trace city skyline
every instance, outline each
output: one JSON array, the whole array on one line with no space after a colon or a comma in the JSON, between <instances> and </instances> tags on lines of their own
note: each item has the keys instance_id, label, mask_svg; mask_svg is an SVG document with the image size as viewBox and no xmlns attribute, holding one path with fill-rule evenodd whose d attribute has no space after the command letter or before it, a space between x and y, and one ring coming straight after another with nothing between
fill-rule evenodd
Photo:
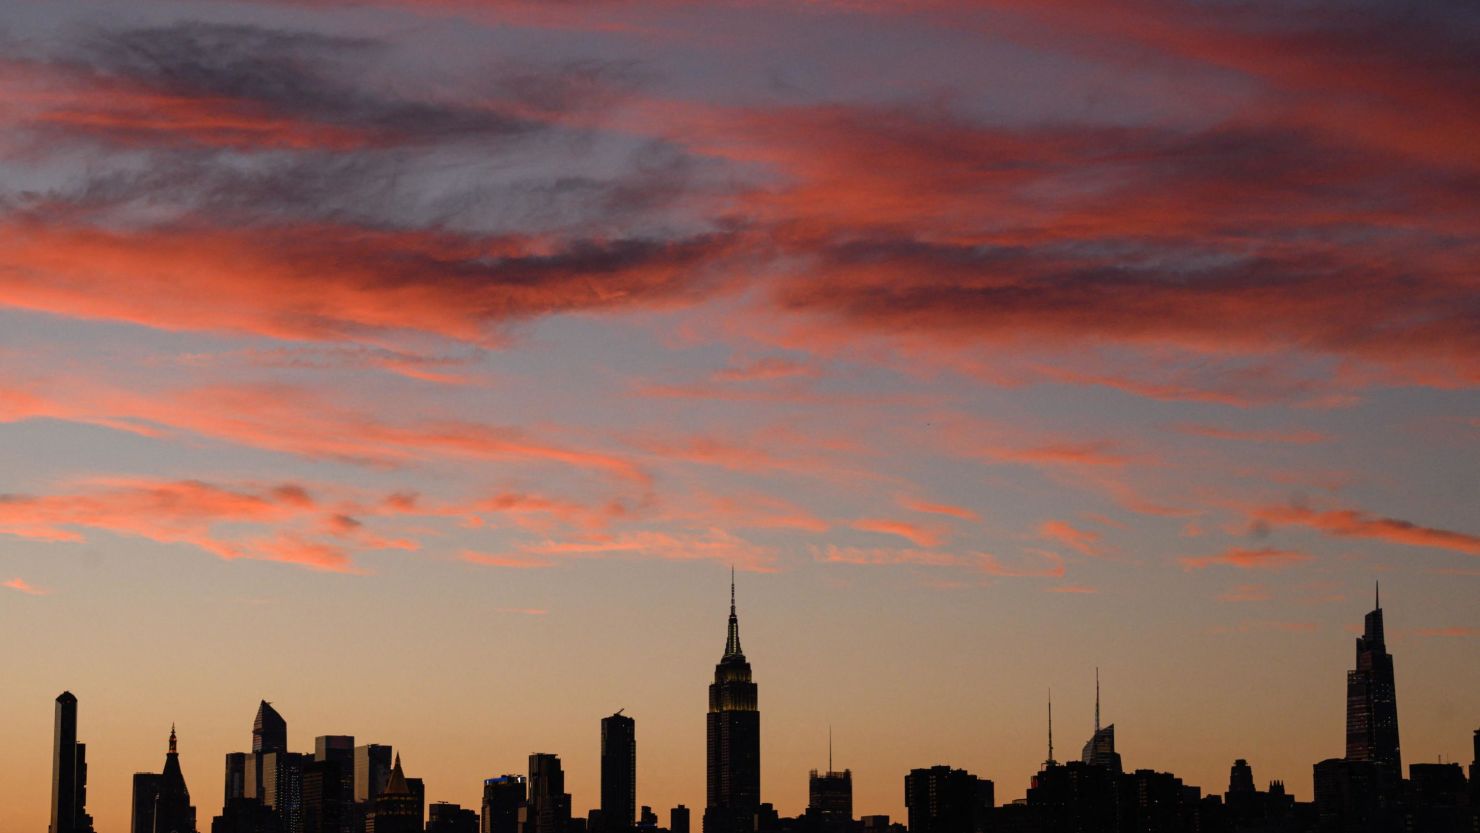
<instances>
[{"instance_id":1,"label":"city skyline","mask_svg":"<svg viewBox=\"0 0 1480 833\"><path fill-rule=\"evenodd\" d=\"M758 696L740 643L734 575L732 571L725 647L710 690L707 764L709 787L701 830L710 833L743 830L775 805L759 794L759 765L745 762L761 755L759 734L745 726L722 726L727 711L754 714ZM345 793L386 815L386 807L405 807L389 815L422 818L431 802L447 803L447 799L429 799L423 778L408 779L403 773L400 752L394 752L394 764L365 792L366 750L378 749L390 756L395 745L355 745L354 736L316 735L314 755L299 756L289 752L287 720L266 700L260 702L251 726L251 755L244 761L240 752L226 755L224 812L232 811L232 793L252 795L282 813L284 798L271 796L283 783L282 755L320 761L354 760L352 785L347 782ZM530 826L520 833L561 833L573 818L591 817L593 825L613 824L612 831L631 829L641 794L636 791L635 721L620 711L600 719L600 789L585 814L566 789L564 768L558 753L530 753L528 781L520 793L528 796ZM1357 640L1357 666L1347 674L1345 760L1374 764L1381 778L1396 779L1399 740L1393 658L1386 651L1380 587L1374 587L1374 608L1365 615L1363 633ZM86 765L70 775L86 744L77 737L78 699L70 692L63 692L55 700L51 833L93 833L94 828L81 799L69 799L70 794L87 795ZM134 774L131 811L136 831L140 820L171 819L182 825L196 825L197 814L181 771L175 726L171 724L164 774ZM977 776L943 765L914 769L905 780L905 802L911 831L949 833L970 821L951 816L931 824L917 816L919 802L961 790L955 812L974 801L975 786L950 786L958 776L975 782ZM827 728L827 769L809 771L807 813L821 812L820 823L826 825L830 809L845 821L853 819L852 769L834 770L831 727ZM1102 726L1099 669L1095 669L1094 727L1082 750L1082 763L1115 774L1134 768L1149 773L1155 768L1138 763L1125 768L1116 747L1113 722ZM1051 694L1046 722L1048 751L1042 770L1029 781L1028 800L1033 803L1033 790L1045 787L1038 779L1061 765L1054 760ZM1235 760L1229 790L1250 779L1246 758ZM317 796L350 774L336 767L312 791ZM1294 800L1311 800L1281 778L1270 780ZM404 827L381 820L376 832L421 831L421 824ZM985 780L984 807L997 807L992 780ZM509 780L504 776L475 779L484 785ZM147 816L141 815L141 801L152 803ZM300 765L304 785L308 784L308 765ZM1480 754L1480 730L1474 729L1475 747ZM295 786L291 805L296 807L300 788ZM481 810L488 812L488 794L485 790ZM1316 767L1318 780L1321 768L1334 762L1328 759ZM342 745L345 756L329 751ZM59 808L76 805L70 813ZM1383 788L1396 796L1396 787ZM824 826L818 830L847 830ZM1372 684L1365 675L1377 674ZM233 774L244 767L247 775Z\"/></svg>"},{"instance_id":2,"label":"city skyline","mask_svg":"<svg viewBox=\"0 0 1480 833\"><path fill-rule=\"evenodd\" d=\"M1047 691L1052 690L1056 757L1078 761L1098 722L1100 752L1211 788L1238 758L1306 797L1315 761L1384 755L1402 766L1466 758L1480 700L1480 185L1480 8L1460 0L1237 0L934 0L0 0L0 653L0 783L24 796L49 794L57 693L77 695L95 833L126 827L135 786L163 797L169 727L198 821L216 814L226 754L245 794L303 780L321 799L363 759L367 795L402 761L407 788L475 807L487 777L529 773L529 754L554 753L578 810L599 801L600 718L635 719L637 808L685 805L702 833L711 734L759 750L759 795L789 815L809 804L812 772L846 771L854 812L904 817L903 773L947 764L922 780L973 795L960 771L993 781L998 804L1020 798L1046 754ZM0 801L0 831L40 831L51 823L44 801ZM745 650L725 660L725 590L734 579ZM754 791L748 762L728 755L738 813ZM819 779L817 816L836 815L843 779ZM1327 767L1328 783L1366 778L1360 761ZM1362 627L1381 581L1382 634Z\"/></svg>"}]
</instances>

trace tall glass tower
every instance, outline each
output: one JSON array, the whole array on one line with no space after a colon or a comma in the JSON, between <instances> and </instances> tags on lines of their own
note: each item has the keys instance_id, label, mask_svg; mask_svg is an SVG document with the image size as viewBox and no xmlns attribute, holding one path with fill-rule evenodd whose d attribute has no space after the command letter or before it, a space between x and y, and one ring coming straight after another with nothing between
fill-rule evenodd
<instances>
[{"instance_id":1,"label":"tall glass tower","mask_svg":"<svg viewBox=\"0 0 1480 833\"><path fill-rule=\"evenodd\" d=\"M1371 761L1393 778L1400 778L1402 774L1393 658L1385 648L1383 616L1379 592L1375 600L1375 608L1365 616L1364 634L1356 640L1356 667L1347 674L1347 733L1346 760Z\"/></svg>"}]
</instances>

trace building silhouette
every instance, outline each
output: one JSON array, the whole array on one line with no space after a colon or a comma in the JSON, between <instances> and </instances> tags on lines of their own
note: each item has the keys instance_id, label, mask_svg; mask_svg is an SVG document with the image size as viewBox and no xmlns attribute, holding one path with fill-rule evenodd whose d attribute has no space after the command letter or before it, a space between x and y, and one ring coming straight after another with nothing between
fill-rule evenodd
<instances>
[{"instance_id":1,"label":"building silhouette","mask_svg":"<svg viewBox=\"0 0 1480 833\"><path fill-rule=\"evenodd\" d=\"M285 720L271 705L268 701L262 700L255 718L252 733L253 742L252 751L256 753L287 751L287 725Z\"/></svg>"},{"instance_id":2,"label":"building silhouette","mask_svg":"<svg viewBox=\"0 0 1480 833\"><path fill-rule=\"evenodd\" d=\"M92 833L92 820L86 810L87 770L85 744L77 742L78 700L70 691L65 691L55 699L52 790L49 831L53 833Z\"/></svg>"},{"instance_id":3,"label":"building silhouette","mask_svg":"<svg viewBox=\"0 0 1480 833\"><path fill-rule=\"evenodd\" d=\"M757 686L752 680L752 670L741 649L736 611L734 578L732 569L731 602L726 646L709 689L706 742L707 762L706 808L703 819L703 833L748 833L755 829L757 812L760 807L760 721Z\"/></svg>"},{"instance_id":4,"label":"building silhouette","mask_svg":"<svg viewBox=\"0 0 1480 833\"><path fill-rule=\"evenodd\" d=\"M564 773L558 755L544 753L534 753L529 758L528 798L526 822L523 833L565 833L571 818L571 796L565 792Z\"/></svg>"},{"instance_id":5,"label":"building silhouette","mask_svg":"<svg viewBox=\"0 0 1480 833\"><path fill-rule=\"evenodd\" d=\"M424 792L417 790L415 785L405 777L399 755L397 755L383 789L374 799L373 808L366 821L365 833L419 833L423 830Z\"/></svg>"},{"instance_id":6,"label":"building silhouette","mask_svg":"<svg viewBox=\"0 0 1480 833\"><path fill-rule=\"evenodd\" d=\"M161 773L138 773L133 776L131 827L132 833L197 833L195 807L191 805L189 792L179 763L175 727L171 727L165 764Z\"/></svg>"},{"instance_id":7,"label":"building silhouette","mask_svg":"<svg viewBox=\"0 0 1480 833\"><path fill-rule=\"evenodd\" d=\"M521 833L525 819L527 796L527 781L524 775L504 775L484 780L480 829L482 833Z\"/></svg>"},{"instance_id":8,"label":"building silhouette","mask_svg":"<svg viewBox=\"0 0 1480 833\"><path fill-rule=\"evenodd\" d=\"M1402 773L1393 659L1385 647L1383 616L1379 593L1376 597L1374 609L1365 616L1363 635L1356 640L1356 667L1347 673L1346 760L1373 762L1385 779L1395 781Z\"/></svg>"},{"instance_id":9,"label":"building silhouette","mask_svg":"<svg viewBox=\"0 0 1480 833\"><path fill-rule=\"evenodd\" d=\"M669 829L670 833L690 833L691 817L690 809L682 803L670 809L669 820Z\"/></svg>"},{"instance_id":10,"label":"building silhouette","mask_svg":"<svg viewBox=\"0 0 1480 833\"><path fill-rule=\"evenodd\" d=\"M314 760L304 764L302 771L301 811L303 833L341 833L351 827L351 804L344 799L344 764L338 759L319 759L316 755Z\"/></svg>"},{"instance_id":11,"label":"building silhouette","mask_svg":"<svg viewBox=\"0 0 1480 833\"><path fill-rule=\"evenodd\" d=\"M479 833L479 816L475 810L463 808L455 803L435 802L428 809L426 833Z\"/></svg>"},{"instance_id":12,"label":"building silhouette","mask_svg":"<svg viewBox=\"0 0 1480 833\"><path fill-rule=\"evenodd\" d=\"M1121 759L1115 748L1115 728L1113 724L1101 728L1100 709L1100 690L1098 669L1096 669L1096 687L1094 732L1083 748L1081 759L1083 763L1103 767L1117 773L1122 771Z\"/></svg>"},{"instance_id":13,"label":"building silhouette","mask_svg":"<svg viewBox=\"0 0 1480 833\"><path fill-rule=\"evenodd\" d=\"M989 814L994 804L994 785L990 780L982 779L964 770L939 765L932 767L912 770L905 778L905 799L910 833L980 833L987 828Z\"/></svg>"},{"instance_id":14,"label":"building silhouette","mask_svg":"<svg viewBox=\"0 0 1480 833\"><path fill-rule=\"evenodd\" d=\"M338 820L336 825L325 833L353 833L354 761L355 744L353 736L341 735L323 735L315 738L314 764L331 763L340 780L337 785L317 784L315 800L321 805L318 812L331 814ZM307 778L311 768L305 763L304 771L305 807L309 799L307 795ZM316 779L321 779L326 770L323 766L312 768Z\"/></svg>"},{"instance_id":15,"label":"building silhouette","mask_svg":"<svg viewBox=\"0 0 1480 833\"><path fill-rule=\"evenodd\" d=\"M601 720L601 746L600 823L602 830L616 833L632 828L636 819L636 760L635 721L620 711Z\"/></svg>"},{"instance_id":16,"label":"building silhouette","mask_svg":"<svg viewBox=\"0 0 1480 833\"><path fill-rule=\"evenodd\" d=\"M852 770L834 771L830 760L827 772L813 770L809 773L808 806L805 814L806 828L819 833L844 833L852 828L853 822Z\"/></svg>"}]
</instances>

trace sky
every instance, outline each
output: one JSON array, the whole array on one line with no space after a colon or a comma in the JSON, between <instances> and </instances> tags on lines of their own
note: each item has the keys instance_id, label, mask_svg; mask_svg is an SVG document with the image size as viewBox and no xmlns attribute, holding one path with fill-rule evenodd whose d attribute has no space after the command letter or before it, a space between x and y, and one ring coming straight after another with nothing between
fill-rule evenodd
<instances>
[{"instance_id":1,"label":"sky","mask_svg":"<svg viewBox=\"0 0 1480 833\"><path fill-rule=\"evenodd\" d=\"M393 745L433 799L476 806L483 777L524 770L530 752L561 754L578 813L597 803L599 718L620 709L637 719L639 803L703 808L705 690L724 645L730 570L736 568L742 641L761 691L764 799L796 815L833 732L836 766L854 771L856 812L903 816L903 774L943 762L994 780L999 803L1021 797L1046 752L1044 713L1052 689L1057 758L1072 758L1093 727L1095 667L1127 767L1165 770L1219 793L1236 757L1308 801L1313 762L1344 753L1344 671L1380 580L1407 761L1466 760L1480 707L1480 200L1480 10L1468 2L1093 0L560 0L289 0L0 3L0 636L7 661L0 687L0 830L44 829L54 697L78 695L92 812L102 833L126 829L131 773L160 770L172 722L202 825L220 810L223 754L247 748L258 700L274 702L298 751L322 733Z\"/></svg>"}]
</instances>

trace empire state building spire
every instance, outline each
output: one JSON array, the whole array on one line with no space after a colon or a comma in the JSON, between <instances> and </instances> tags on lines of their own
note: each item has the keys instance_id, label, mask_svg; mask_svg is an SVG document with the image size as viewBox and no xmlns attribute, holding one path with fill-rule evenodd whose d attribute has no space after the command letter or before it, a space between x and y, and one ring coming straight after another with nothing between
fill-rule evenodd
<instances>
[{"instance_id":1,"label":"empire state building spire","mask_svg":"<svg viewBox=\"0 0 1480 833\"><path fill-rule=\"evenodd\" d=\"M732 566L731 597L731 605L728 623L728 630L726 646L724 656L728 658L733 657L743 657L743 652L741 648L738 630L738 619L736 609L735 584L735 575L734 570Z\"/></svg>"}]
</instances>

